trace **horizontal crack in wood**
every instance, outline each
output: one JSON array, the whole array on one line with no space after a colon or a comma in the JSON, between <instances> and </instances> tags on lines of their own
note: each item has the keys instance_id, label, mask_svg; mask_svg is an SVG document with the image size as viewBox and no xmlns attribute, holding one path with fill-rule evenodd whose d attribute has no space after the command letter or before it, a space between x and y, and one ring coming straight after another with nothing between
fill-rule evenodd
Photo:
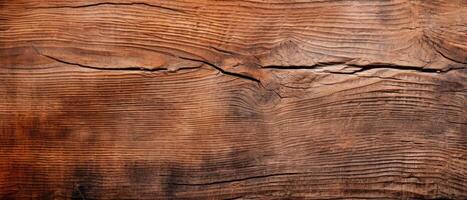
<instances>
[{"instance_id":1,"label":"horizontal crack in wood","mask_svg":"<svg viewBox=\"0 0 467 200\"><path fill-rule=\"evenodd\" d=\"M258 65L258 70L268 69L281 70L311 70L317 73L348 75L355 75L362 78L376 78L385 79L402 80L394 77L385 77L374 75L362 75L361 72L363 72L374 69L402 70L413 71L419 73L439 74L448 72L454 70L465 69L465 67L461 68L435 69L412 66L405 66L392 64L382 63L371 64L365 65L351 64L352 60L348 61L342 62L320 62L312 65L290 66L270 65L266 66ZM181 67L174 70L171 70L167 67L148 68L148 67L135 66L112 68L92 66L74 62L67 61L53 56L42 53L38 48L33 45L30 46L37 52L37 54L61 63L96 70L119 71L144 71L148 72L165 71L176 72L180 70L195 69L202 67L202 65L194 67ZM271 88L263 84L262 77L256 77L250 74L233 72L204 59L192 58L180 56L174 56L178 59L201 63L214 69L225 75L231 76L255 82L265 89L273 91L278 96L281 98L286 98L279 93L276 88ZM335 66L338 65L342 65L358 69L351 71L332 71L325 69L328 67Z\"/></svg>"},{"instance_id":2,"label":"horizontal crack in wood","mask_svg":"<svg viewBox=\"0 0 467 200\"><path fill-rule=\"evenodd\" d=\"M72 65L84 68L92 69L97 70L118 71L145 71L149 72L162 71L170 71L169 69L165 67L151 68L136 66L125 67L111 68L101 67L86 65L74 62L67 61L40 52L35 46L31 45L31 46L35 51L38 55L51 59L57 62L69 65ZM180 70L201 68L198 66L196 67L182 67L178 68L174 71L170 72L175 72Z\"/></svg>"},{"instance_id":3,"label":"horizontal crack in wood","mask_svg":"<svg viewBox=\"0 0 467 200\"><path fill-rule=\"evenodd\" d=\"M283 66L275 65L265 66L261 68L269 69L284 70L299 69L310 70L323 69L323 67L333 66L338 65L344 65L346 66L360 68L360 69L348 72L344 72L332 71L325 70L319 71L322 73L345 74L354 74L374 69L385 69L402 70L415 71L421 73L435 73L437 74L442 73L446 73L450 71L455 70L466 69L465 67L461 68L436 69L413 66L398 65L382 63L380 64L374 64L362 65L350 64L347 62L327 62L325 63L318 63L313 65L305 66Z\"/></svg>"},{"instance_id":4,"label":"horizontal crack in wood","mask_svg":"<svg viewBox=\"0 0 467 200\"><path fill-rule=\"evenodd\" d=\"M264 178L280 176L298 175L309 174L307 173L300 173L296 172L294 173L280 173L263 175L253 176L243 178L226 180L210 182L202 183L171 183L169 184L184 186L203 186L210 185L223 184L227 184L237 182L245 181L255 179L260 179Z\"/></svg>"}]
</instances>

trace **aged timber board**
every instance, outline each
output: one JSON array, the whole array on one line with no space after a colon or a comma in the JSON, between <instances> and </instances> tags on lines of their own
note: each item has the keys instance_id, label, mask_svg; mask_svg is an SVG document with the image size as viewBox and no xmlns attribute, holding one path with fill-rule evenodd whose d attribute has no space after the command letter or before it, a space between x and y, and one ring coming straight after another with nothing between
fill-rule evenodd
<instances>
[{"instance_id":1,"label":"aged timber board","mask_svg":"<svg viewBox=\"0 0 467 200\"><path fill-rule=\"evenodd\" d=\"M173 0L169 1L145 0L132 1L116 0L0 0L0 199L336 199L467 199L467 111L466 107L467 61L467 0L397 0L387 1L295 0L243 1Z\"/></svg>"}]
</instances>

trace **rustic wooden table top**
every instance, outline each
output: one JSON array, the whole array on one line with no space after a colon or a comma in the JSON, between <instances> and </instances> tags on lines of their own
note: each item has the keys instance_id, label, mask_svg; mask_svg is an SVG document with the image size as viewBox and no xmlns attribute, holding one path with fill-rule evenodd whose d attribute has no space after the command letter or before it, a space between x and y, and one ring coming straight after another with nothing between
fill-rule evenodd
<instances>
[{"instance_id":1,"label":"rustic wooden table top","mask_svg":"<svg viewBox=\"0 0 467 200\"><path fill-rule=\"evenodd\" d=\"M424 1L420 0L367 1L313 0L247 0L243 1L185 0L68 0L0 0L0 199L326 199L467 199L467 111L466 107L467 63L467 0Z\"/></svg>"}]
</instances>

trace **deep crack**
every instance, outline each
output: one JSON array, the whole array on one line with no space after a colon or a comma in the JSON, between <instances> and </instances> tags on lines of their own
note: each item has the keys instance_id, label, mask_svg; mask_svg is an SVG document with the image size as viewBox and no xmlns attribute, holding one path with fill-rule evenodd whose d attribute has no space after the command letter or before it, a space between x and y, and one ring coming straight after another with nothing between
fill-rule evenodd
<instances>
[{"instance_id":1,"label":"deep crack","mask_svg":"<svg viewBox=\"0 0 467 200\"><path fill-rule=\"evenodd\" d=\"M145 71L149 72L162 71L170 71L169 68L163 67L153 68L149 68L137 66L122 67L116 68L97 67L95 66L85 65L78 63L68 61L64 60L48 55L41 53L36 47L32 45L31 47L33 48L38 55L51 59L57 62L69 65L72 65L84 68L92 69L96 70L117 71ZM186 69L193 69L200 68L200 66L196 66L198 67L187 67L177 68L175 71Z\"/></svg>"},{"instance_id":2,"label":"deep crack","mask_svg":"<svg viewBox=\"0 0 467 200\"><path fill-rule=\"evenodd\" d=\"M250 80L259 83L261 83L262 82L258 79L252 76L248 76L243 74L227 71L220 67L212 63L205 60L198 59L192 58L182 57L178 57L185 60L189 60L202 63L212 67L213 68L219 71L223 74L224 74L237 77L240 78Z\"/></svg>"},{"instance_id":3,"label":"deep crack","mask_svg":"<svg viewBox=\"0 0 467 200\"><path fill-rule=\"evenodd\" d=\"M340 74L347 75L356 75L362 78L379 78L400 80L400 79L389 77L383 77L371 75L362 75L359 73L374 69L383 69L406 70L415 71L421 73L426 73L435 74L446 73L453 70L466 69L464 68L451 68L442 70L440 69L422 68L424 67L398 65L385 63L364 65L353 64L349 64L349 60L344 62L322 62L307 66L308 65L298 65L288 66L274 65L264 66L258 65L258 70L265 70L269 69L282 70L294 70L301 69L314 71L317 73ZM149 72L162 71L166 71L175 72L179 70L200 68L202 66L190 67L185 67L177 68L173 71L167 67L148 68L146 67L134 66L114 68L99 67L87 65L79 63L67 61L56 57L41 53L34 45L30 46L40 55L58 62L65 64L72 65L84 68L99 70L118 71L145 71ZM275 90L264 86L260 77L256 77L253 75L233 72L225 69L211 62L204 59L192 58L180 56L174 56L179 59L191 61L207 65L213 68L223 74L255 82L265 89L271 90L281 98L285 98ZM350 71L335 71L327 70L326 67L337 66L335 65L340 65L357 68L356 70Z\"/></svg>"},{"instance_id":4,"label":"deep crack","mask_svg":"<svg viewBox=\"0 0 467 200\"><path fill-rule=\"evenodd\" d=\"M426 68L414 66L398 65L381 63L381 64L358 65L354 64L349 64L346 62L328 62L324 63L319 63L312 65L301 65L285 66L275 65L265 66L261 68L270 69L282 70L299 69L310 70L323 69L323 67L326 67L338 65L344 65L346 66L360 68L360 69L348 72L332 71L326 70L322 71L326 73L341 74L354 74L374 69L385 69L406 70L410 70L419 72L424 73L435 73L437 74L442 73L446 73L453 70L465 69L463 68L458 68L438 69Z\"/></svg>"}]
</instances>

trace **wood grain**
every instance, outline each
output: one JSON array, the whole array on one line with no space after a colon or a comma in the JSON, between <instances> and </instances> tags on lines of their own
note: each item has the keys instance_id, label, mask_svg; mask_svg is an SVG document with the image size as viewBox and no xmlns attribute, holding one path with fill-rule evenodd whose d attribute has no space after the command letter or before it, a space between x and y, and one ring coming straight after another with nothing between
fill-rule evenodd
<instances>
[{"instance_id":1,"label":"wood grain","mask_svg":"<svg viewBox=\"0 0 467 200\"><path fill-rule=\"evenodd\" d=\"M54 0L0 0L0 199L317 199L467 199L467 106L466 102L467 68L467 0L412 1L406 0L379 1L301 0L288 1L274 0L227 1L87 0L64 1Z\"/></svg>"}]
</instances>

